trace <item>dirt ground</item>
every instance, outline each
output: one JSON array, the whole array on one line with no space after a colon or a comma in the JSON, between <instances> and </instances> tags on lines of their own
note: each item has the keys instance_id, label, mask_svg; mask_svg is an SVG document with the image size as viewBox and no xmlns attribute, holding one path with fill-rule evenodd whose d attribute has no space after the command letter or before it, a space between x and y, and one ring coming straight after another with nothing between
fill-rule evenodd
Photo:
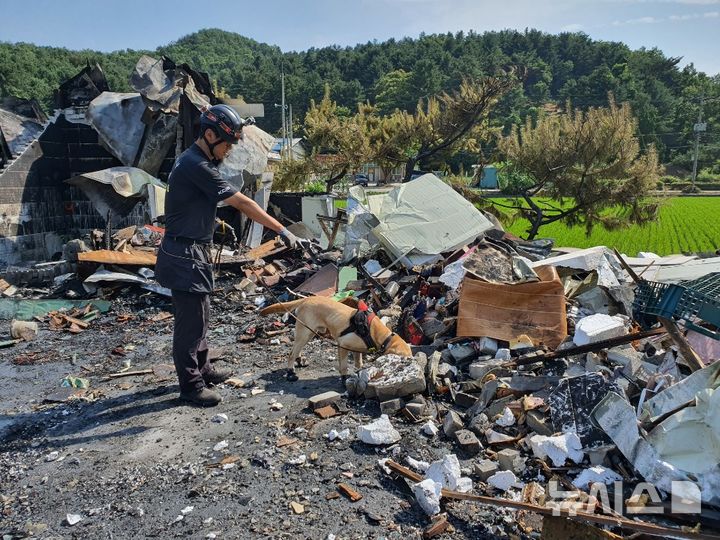
<instances>
[{"instance_id":1,"label":"dirt ground","mask_svg":"<svg viewBox=\"0 0 720 540\"><path fill-rule=\"evenodd\" d=\"M147 305L132 298L113 303L113 308L80 334L52 331L43 323L37 339L0 351L0 375L5 386L0 399L0 531L7 540L32 536L40 538L238 538L381 539L420 538L430 521L415 502L405 481L384 473L377 461L388 456L402 463L407 455L430 462L458 449L441 435L430 440L417 426L392 418L403 439L390 449L367 446L355 437L356 426L380 415L377 402L343 400L348 412L323 421L308 409L308 397L329 390L344 391L338 375L334 348L328 342L314 341L305 349L310 365L300 371L300 381L291 384L284 379L285 356L289 351L289 344L239 343L238 330L258 316L215 296L210 344L225 349L221 362L232 367L245 387L219 386L224 401L216 408L196 408L180 403L171 358L172 319L154 323L150 319L168 306L157 296ZM468 502L445 503L451 528L439 538L521 538L515 513ZM73 390L60 388L61 380L70 374L90 380L85 399L59 402ZM345 482L364 496L356 503L337 493L336 483ZM156 369L153 374L110 379L106 376L129 366L130 370ZM350 428L351 438L329 442L327 432ZM473 459L458 454L462 466L471 471ZM210 420L221 412L229 419L221 424ZM76 525L67 524L68 513L82 518ZM132 313L134 319L118 323L118 315ZM121 346L125 356L111 352Z\"/></svg>"}]
</instances>

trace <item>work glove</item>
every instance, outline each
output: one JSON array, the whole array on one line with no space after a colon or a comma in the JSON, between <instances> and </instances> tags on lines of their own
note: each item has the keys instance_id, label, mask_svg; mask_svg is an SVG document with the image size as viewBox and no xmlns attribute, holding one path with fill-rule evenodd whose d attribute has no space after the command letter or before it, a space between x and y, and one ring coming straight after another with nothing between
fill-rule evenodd
<instances>
[{"instance_id":1,"label":"work glove","mask_svg":"<svg viewBox=\"0 0 720 540\"><path fill-rule=\"evenodd\" d=\"M279 233L282 241L288 248L293 249L301 249L306 250L310 248L311 242L308 240L300 238L295 235L286 228L283 228Z\"/></svg>"},{"instance_id":2,"label":"work glove","mask_svg":"<svg viewBox=\"0 0 720 540\"><path fill-rule=\"evenodd\" d=\"M226 246L233 246L237 243L237 239L234 228L222 220L216 218L216 223L213 238L214 243Z\"/></svg>"}]
</instances>

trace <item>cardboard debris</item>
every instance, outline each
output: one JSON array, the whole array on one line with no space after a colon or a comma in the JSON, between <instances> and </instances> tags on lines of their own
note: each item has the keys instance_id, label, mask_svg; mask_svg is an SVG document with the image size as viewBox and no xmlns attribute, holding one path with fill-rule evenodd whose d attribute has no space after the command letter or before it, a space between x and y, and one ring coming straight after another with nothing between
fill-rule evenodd
<instances>
[{"instance_id":1,"label":"cardboard debris","mask_svg":"<svg viewBox=\"0 0 720 540\"><path fill-rule=\"evenodd\" d=\"M457 336L478 337L486 336L507 341L512 340L522 334L527 334L537 344L542 343L551 348L557 347L567 336L567 322L565 312L564 289L557 273L552 267L542 266L534 268L542 281L512 285L487 283L466 276L463 283L459 306Z\"/></svg>"}]
</instances>

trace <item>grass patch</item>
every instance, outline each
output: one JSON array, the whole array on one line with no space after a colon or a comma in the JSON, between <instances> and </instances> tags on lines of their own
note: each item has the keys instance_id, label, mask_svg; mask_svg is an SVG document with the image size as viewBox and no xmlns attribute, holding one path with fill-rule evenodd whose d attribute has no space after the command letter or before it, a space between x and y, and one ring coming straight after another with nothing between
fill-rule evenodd
<instances>
[{"instance_id":1,"label":"grass patch","mask_svg":"<svg viewBox=\"0 0 720 540\"><path fill-rule=\"evenodd\" d=\"M636 255L638 251L650 251L662 255L681 253L692 253L713 252L720 249L720 197L678 197L667 200L661 208L657 221L643 226L634 226L616 231L608 231L598 225L588 238L583 227L570 227L558 222L541 227L538 237L555 239L555 246L569 246L581 248L603 245L616 248L620 251L632 256ZM507 231L525 238L530 223L523 218L511 223L504 221ZM498 202L506 202L507 198L498 198Z\"/></svg>"}]
</instances>

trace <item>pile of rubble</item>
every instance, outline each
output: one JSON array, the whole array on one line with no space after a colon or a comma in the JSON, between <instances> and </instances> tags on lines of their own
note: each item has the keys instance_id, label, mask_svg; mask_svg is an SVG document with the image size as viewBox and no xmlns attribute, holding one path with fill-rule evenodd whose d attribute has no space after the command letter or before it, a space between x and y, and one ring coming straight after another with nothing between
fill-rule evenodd
<instances>
[{"instance_id":1,"label":"pile of rubble","mask_svg":"<svg viewBox=\"0 0 720 540\"><path fill-rule=\"evenodd\" d=\"M386 194L365 196L360 190L350 196L343 254L336 265L323 266L323 287L306 289L309 293L364 298L393 330L414 346L414 359L385 355L346 381L348 399L378 400L382 417L357 429L357 439L372 445L395 445L401 438L393 423L413 424L428 438L441 437L454 443L458 455L475 463L468 477L462 474L455 454L431 464L406 455L407 464L418 473L411 488L419 504L430 516L440 513L443 490L464 494L473 490L540 508L581 512L588 522L591 514L631 511L650 515L660 512L680 520L713 524L713 517L701 515L701 504L715 506L720 502L720 430L717 423L720 345L717 330L720 288L705 296L706 311L676 315L691 328L685 336L671 316L652 317L657 304L635 296L635 289L648 286L637 274L653 275L663 286L704 275L706 282L720 284L720 260L692 257L622 256L604 247L551 253L550 241L525 242L507 233L433 177L428 176ZM264 299L274 301L286 291L282 280ZM622 509L611 505L600 494L619 496Z\"/></svg>"},{"instance_id":2,"label":"pile of rubble","mask_svg":"<svg viewBox=\"0 0 720 540\"><path fill-rule=\"evenodd\" d=\"M717 527L718 521L709 507L720 505L720 361L718 326L720 258L638 256L626 258L606 248L554 250L550 240L524 241L505 232L491 216L485 215L434 176L427 175L391 191L374 195L353 187L345 211L315 216L314 227L298 222L289 228L325 247L321 252L291 253L273 238L247 252L218 250L219 295L249 314L270 303L311 295L364 300L390 328L413 346L414 357L381 356L345 381L346 393L329 392L309 399L309 411L324 419L341 414L362 402L377 401L379 417L354 429L331 430L328 440L354 438L367 445L385 448L380 465L386 472L405 477L417 503L432 519L425 535L431 537L448 527L441 513L443 498L460 498L553 516L575 514L587 522L653 534L696 537L679 529L624 519L617 514L659 514L675 522ZM86 241L96 250L79 243L65 252L72 271L56 279L51 289L20 289L1 281L0 317L14 319L12 336L1 347L34 338L38 323L74 333L83 332L109 301L131 288L151 299L169 294L153 281L154 254L163 232L159 226L120 230L109 239L99 232ZM291 344L291 316L276 320L255 318L236 329L239 343ZM409 428L430 444L441 439L455 448L442 459L424 463L421 454L394 451ZM671 292L694 295L694 307L669 300ZM345 494L352 500L359 495L348 486ZM332 231L317 222L334 224Z\"/></svg>"}]
</instances>

